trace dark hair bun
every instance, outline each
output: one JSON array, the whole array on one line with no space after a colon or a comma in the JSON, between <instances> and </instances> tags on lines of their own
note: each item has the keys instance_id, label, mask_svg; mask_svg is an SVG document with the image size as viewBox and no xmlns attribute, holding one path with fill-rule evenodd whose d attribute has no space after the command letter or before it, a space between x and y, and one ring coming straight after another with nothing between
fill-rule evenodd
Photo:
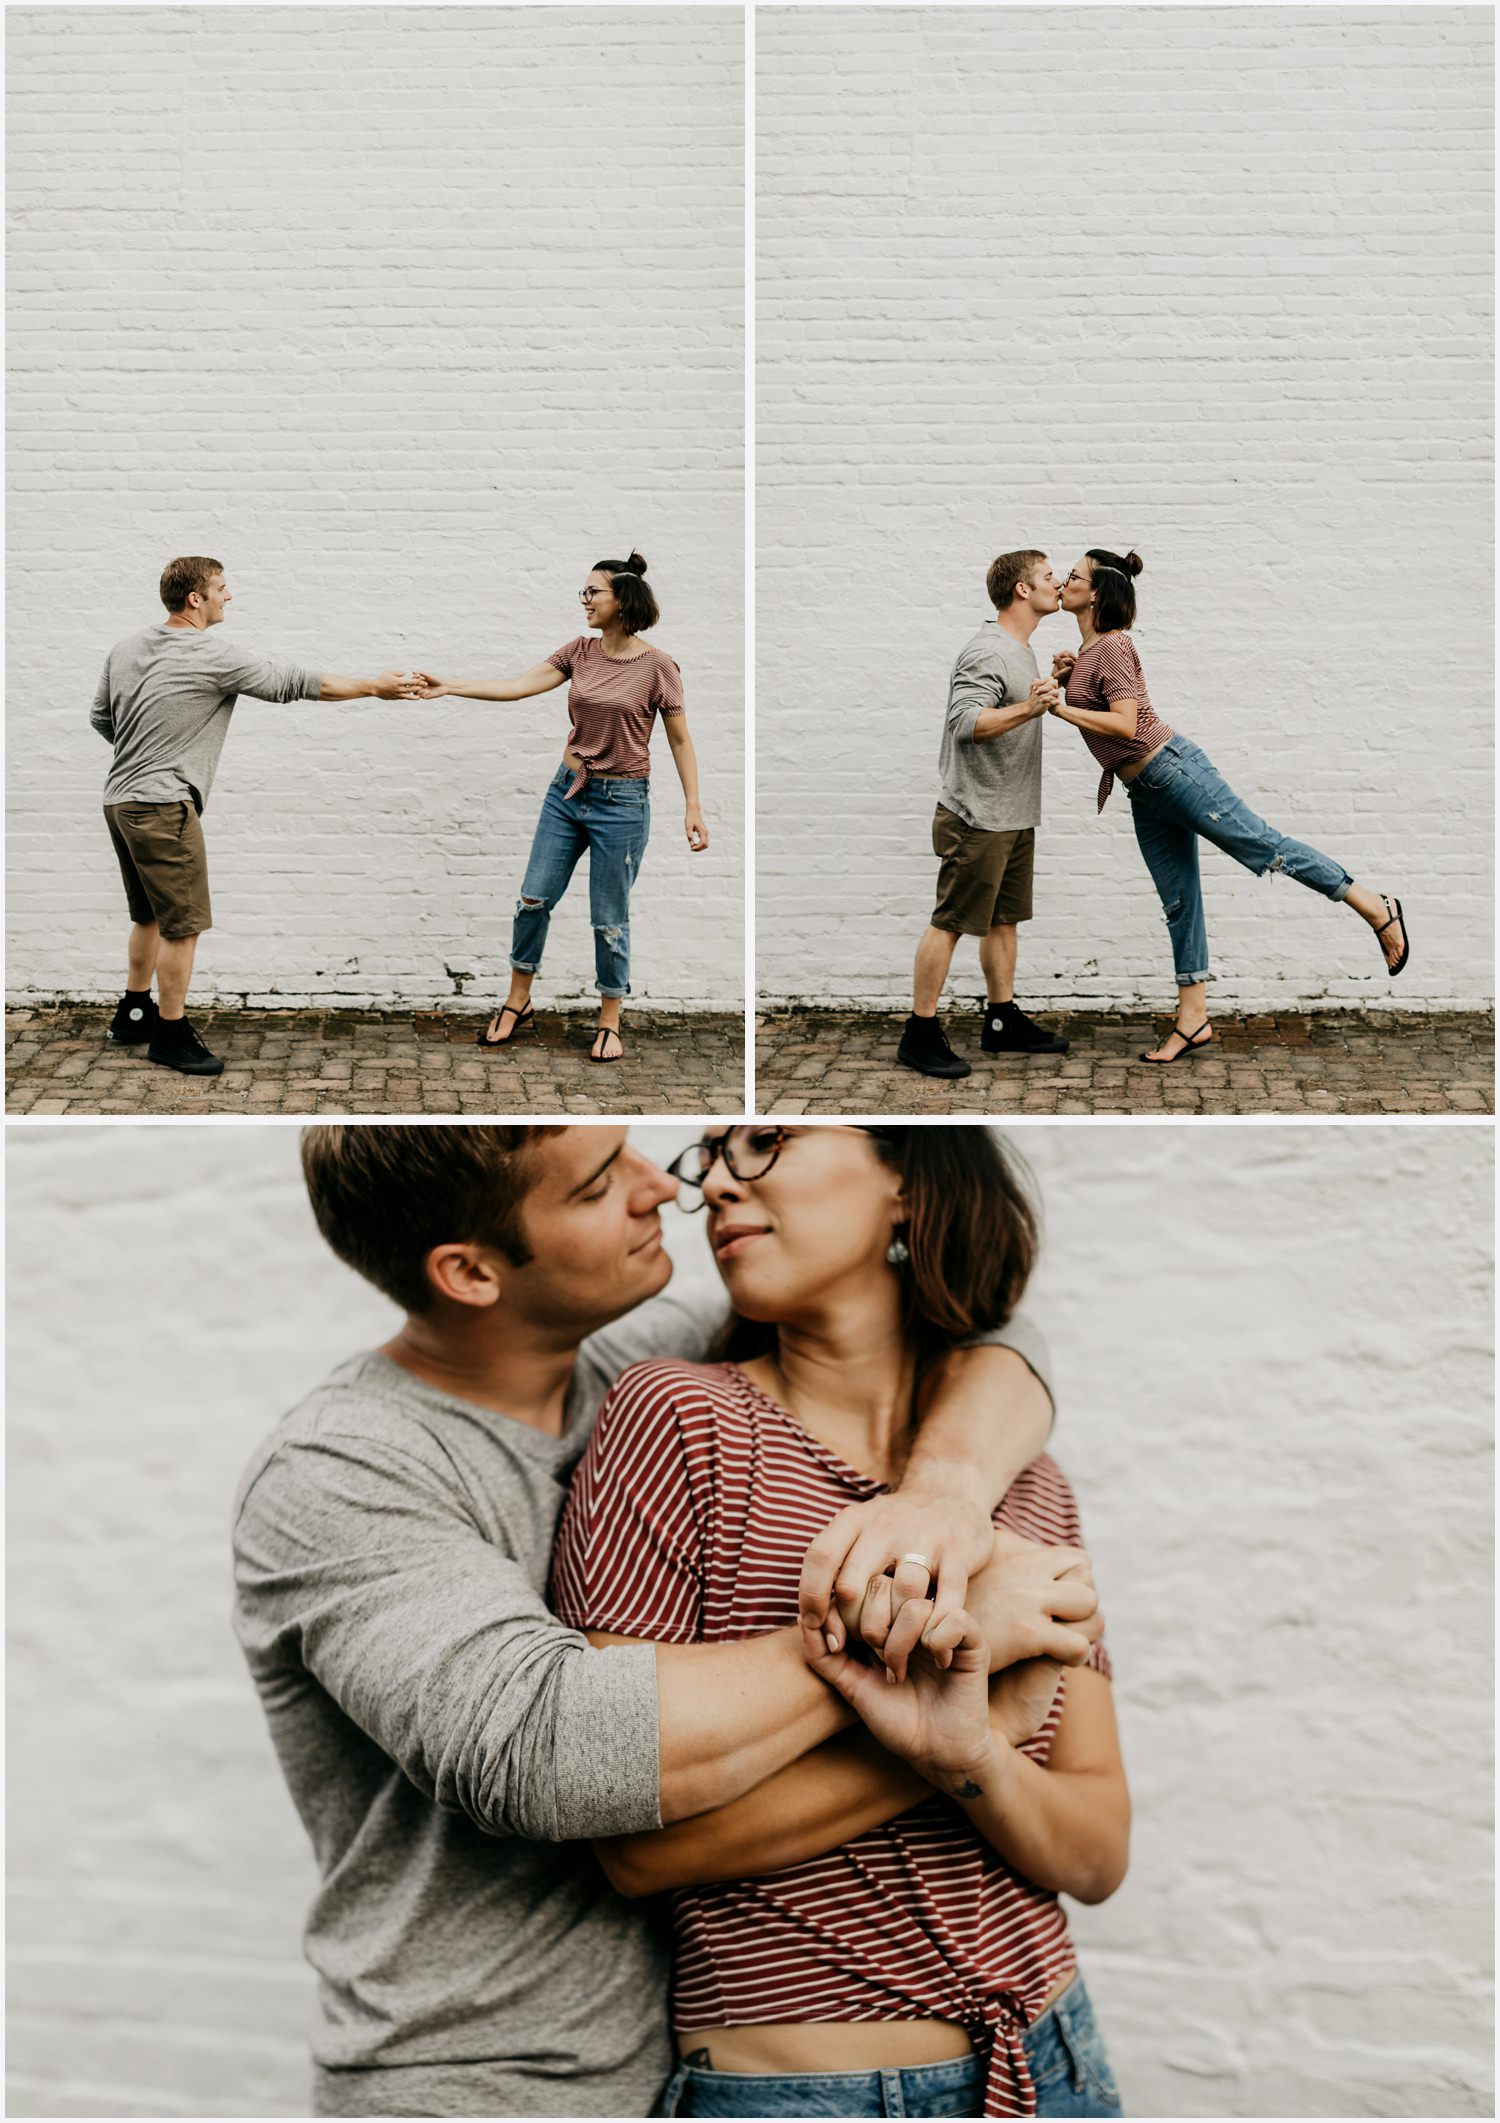
<instances>
[{"instance_id":1,"label":"dark hair bun","mask_svg":"<svg viewBox=\"0 0 1500 2123\"><path fill-rule=\"evenodd\" d=\"M1124 570L1133 578L1139 575L1143 570L1144 563L1140 556L1132 550L1124 559Z\"/></svg>"},{"instance_id":2,"label":"dark hair bun","mask_svg":"<svg viewBox=\"0 0 1500 2123\"><path fill-rule=\"evenodd\" d=\"M647 571L647 561L633 548L624 565L624 570L643 577Z\"/></svg>"}]
</instances>

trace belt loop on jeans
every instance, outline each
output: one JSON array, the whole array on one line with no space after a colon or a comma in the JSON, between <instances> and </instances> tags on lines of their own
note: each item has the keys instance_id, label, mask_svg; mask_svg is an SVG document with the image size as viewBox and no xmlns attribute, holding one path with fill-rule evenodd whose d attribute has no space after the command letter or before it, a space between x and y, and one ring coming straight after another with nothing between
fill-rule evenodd
<instances>
[{"instance_id":1,"label":"belt loop on jeans","mask_svg":"<svg viewBox=\"0 0 1500 2123\"><path fill-rule=\"evenodd\" d=\"M879 2074L882 2103L882 2113L887 2116L904 2117L907 2113L904 2101L901 2070L882 2069Z\"/></svg>"}]
</instances>

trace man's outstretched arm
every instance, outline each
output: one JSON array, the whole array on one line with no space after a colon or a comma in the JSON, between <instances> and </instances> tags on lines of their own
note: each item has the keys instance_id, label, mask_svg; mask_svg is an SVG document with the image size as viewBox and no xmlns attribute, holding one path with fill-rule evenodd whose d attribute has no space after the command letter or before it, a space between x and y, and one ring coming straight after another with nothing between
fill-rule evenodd
<instances>
[{"instance_id":1,"label":"man's outstretched arm","mask_svg":"<svg viewBox=\"0 0 1500 2123\"><path fill-rule=\"evenodd\" d=\"M348 701L361 698L401 699L417 697L420 689L417 680L397 671L386 671L373 678L348 678L332 674L324 674L317 697L320 701Z\"/></svg>"}]
</instances>

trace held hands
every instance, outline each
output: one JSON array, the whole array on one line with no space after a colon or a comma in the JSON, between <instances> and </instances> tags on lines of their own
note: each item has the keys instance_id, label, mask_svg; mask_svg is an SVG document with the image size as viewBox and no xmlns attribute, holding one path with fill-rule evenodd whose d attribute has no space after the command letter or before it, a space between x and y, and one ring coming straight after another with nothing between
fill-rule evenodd
<instances>
[{"instance_id":1,"label":"held hands","mask_svg":"<svg viewBox=\"0 0 1500 2123\"><path fill-rule=\"evenodd\" d=\"M424 697L421 692L421 673L386 670L371 682L371 691L375 697L388 700Z\"/></svg>"},{"instance_id":2,"label":"held hands","mask_svg":"<svg viewBox=\"0 0 1500 2123\"><path fill-rule=\"evenodd\" d=\"M1052 675L1054 680L1063 683L1070 677L1077 661L1076 653L1069 651L1059 651L1054 653L1052 661Z\"/></svg>"},{"instance_id":3,"label":"held hands","mask_svg":"<svg viewBox=\"0 0 1500 2123\"><path fill-rule=\"evenodd\" d=\"M1036 1657L1074 1666L1083 1664L1105 1628L1088 1554L1075 1547L1037 1545L1003 1528L996 1530L996 1558L969 1586L968 1606L992 1647L995 1671Z\"/></svg>"},{"instance_id":4,"label":"held hands","mask_svg":"<svg viewBox=\"0 0 1500 2123\"><path fill-rule=\"evenodd\" d=\"M1029 689L1028 702L1033 720L1048 712L1056 712L1059 702L1058 688L1055 678L1037 678Z\"/></svg>"},{"instance_id":5,"label":"held hands","mask_svg":"<svg viewBox=\"0 0 1500 2123\"><path fill-rule=\"evenodd\" d=\"M893 1637L900 1633L905 1679L897 1683L893 1671L843 1652L829 1652L822 1630L803 1628L804 1651L810 1665L851 1707L882 1746L907 1760L927 1780L956 1796L972 1796L993 1753L988 1676L991 1654L972 1617L961 1608L940 1615L928 1599L906 1601Z\"/></svg>"},{"instance_id":6,"label":"held hands","mask_svg":"<svg viewBox=\"0 0 1500 2123\"><path fill-rule=\"evenodd\" d=\"M447 687L443 680L423 671L417 671L409 674L413 682L414 690L408 697L431 699L439 697L446 693Z\"/></svg>"},{"instance_id":7,"label":"held hands","mask_svg":"<svg viewBox=\"0 0 1500 2123\"><path fill-rule=\"evenodd\" d=\"M804 1631L826 1632L826 1649L837 1653L854 1637L882 1651L901 1603L923 1598L933 1589L939 1608L950 1611L964 1607L970 1578L987 1564L995 1551L996 1532L988 1513L969 1497L935 1492L926 1494L910 1486L843 1509L811 1543L804 1557L799 1588L799 1614ZM903 1561L914 1554L926 1562Z\"/></svg>"},{"instance_id":8,"label":"held hands","mask_svg":"<svg viewBox=\"0 0 1500 2123\"><path fill-rule=\"evenodd\" d=\"M700 807L695 803L689 803L686 808L684 824L689 847L695 853L704 851L709 846L709 835Z\"/></svg>"}]
</instances>

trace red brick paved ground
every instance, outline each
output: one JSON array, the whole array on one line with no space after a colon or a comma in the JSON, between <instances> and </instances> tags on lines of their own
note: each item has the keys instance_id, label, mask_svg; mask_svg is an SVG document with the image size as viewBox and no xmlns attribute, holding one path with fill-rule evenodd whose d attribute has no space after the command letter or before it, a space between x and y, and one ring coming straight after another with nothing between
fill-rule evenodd
<instances>
[{"instance_id":1,"label":"red brick paved ground","mask_svg":"<svg viewBox=\"0 0 1500 2123\"><path fill-rule=\"evenodd\" d=\"M217 1079L188 1079L147 1061L143 1050L110 1048L102 1037L112 1011L103 1005L11 1009L7 1014L7 1111L14 1114L412 1114L643 1113L740 1114L744 1106L743 1023L741 1016L626 1013L626 1058L607 1068L588 1061L594 1013L538 1015L537 1030L522 1035L514 1053L485 1054L473 1045L479 1017L357 1011L194 1010L192 1020L227 1067Z\"/></svg>"},{"instance_id":2,"label":"red brick paved ground","mask_svg":"<svg viewBox=\"0 0 1500 2123\"><path fill-rule=\"evenodd\" d=\"M800 1011L763 1015L757 1035L757 1107L761 1113L1228 1114L1484 1114L1494 1108L1494 1015L1336 1011L1215 1019L1218 1053L1162 1069L1139 1064L1135 1056L1167 1029L1168 1019L1105 1013L1048 1013L1044 1021L1072 1042L1066 1057L984 1057L979 1050L979 1013L954 1011L943 1018L953 1045L974 1066L971 1076L955 1084L925 1078L893 1060L905 1015L880 1012Z\"/></svg>"}]
</instances>

